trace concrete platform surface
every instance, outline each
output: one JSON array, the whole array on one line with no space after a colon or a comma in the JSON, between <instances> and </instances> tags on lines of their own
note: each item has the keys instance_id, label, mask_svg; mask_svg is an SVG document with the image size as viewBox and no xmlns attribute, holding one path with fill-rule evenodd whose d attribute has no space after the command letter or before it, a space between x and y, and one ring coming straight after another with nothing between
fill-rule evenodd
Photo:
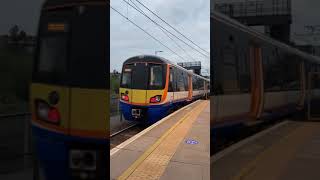
<instances>
[{"instance_id":1,"label":"concrete platform surface","mask_svg":"<svg viewBox=\"0 0 320 180\"><path fill-rule=\"evenodd\" d=\"M199 100L177 111L124 142L110 151L110 179L157 179L168 180L172 179L197 180L205 180L210 178L210 110L208 101Z\"/></svg>"},{"instance_id":2,"label":"concrete platform surface","mask_svg":"<svg viewBox=\"0 0 320 180\"><path fill-rule=\"evenodd\" d=\"M320 122L314 122L284 121L274 127L264 131L232 146L217 154L211 158L211 180L288 180L320 180Z\"/></svg>"}]
</instances>

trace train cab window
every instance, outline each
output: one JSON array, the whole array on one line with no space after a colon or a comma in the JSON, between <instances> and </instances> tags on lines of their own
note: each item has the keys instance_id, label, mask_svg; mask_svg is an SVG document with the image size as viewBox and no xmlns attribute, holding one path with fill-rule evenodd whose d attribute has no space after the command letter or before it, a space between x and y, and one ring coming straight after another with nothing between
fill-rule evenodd
<instances>
[{"instance_id":1,"label":"train cab window","mask_svg":"<svg viewBox=\"0 0 320 180\"><path fill-rule=\"evenodd\" d=\"M132 68L128 66L124 66L123 73L122 71L121 87L126 88L131 88L132 76Z\"/></svg>"},{"instance_id":2,"label":"train cab window","mask_svg":"<svg viewBox=\"0 0 320 180\"><path fill-rule=\"evenodd\" d=\"M164 80L163 81L164 76L163 69L163 65L150 65L149 85L149 89L163 89L164 87L163 88L164 82L163 84Z\"/></svg>"},{"instance_id":3,"label":"train cab window","mask_svg":"<svg viewBox=\"0 0 320 180\"><path fill-rule=\"evenodd\" d=\"M49 81L52 83L59 83L66 80L67 74L66 76L67 68L67 40L66 36L62 35L63 36L53 36L43 37L40 42L38 61L36 69L35 69L37 76L38 79L44 79L46 82Z\"/></svg>"},{"instance_id":4,"label":"train cab window","mask_svg":"<svg viewBox=\"0 0 320 180\"><path fill-rule=\"evenodd\" d=\"M66 47L67 41L66 43L66 38L60 37L49 37L41 40L40 45L40 46L39 69L37 69L41 72L61 73L66 72Z\"/></svg>"}]
</instances>

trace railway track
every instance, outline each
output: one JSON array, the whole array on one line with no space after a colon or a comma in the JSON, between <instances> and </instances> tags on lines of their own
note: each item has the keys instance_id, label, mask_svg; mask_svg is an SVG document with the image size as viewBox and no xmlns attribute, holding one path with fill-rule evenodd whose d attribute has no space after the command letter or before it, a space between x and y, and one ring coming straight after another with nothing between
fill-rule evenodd
<instances>
[{"instance_id":1,"label":"railway track","mask_svg":"<svg viewBox=\"0 0 320 180\"><path fill-rule=\"evenodd\" d=\"M137 123L125 128L110 135L110 149L112 149L123 142L137 134L145 129L148 126L146 126L142 124Z\"/></svg>"}]
</instances>

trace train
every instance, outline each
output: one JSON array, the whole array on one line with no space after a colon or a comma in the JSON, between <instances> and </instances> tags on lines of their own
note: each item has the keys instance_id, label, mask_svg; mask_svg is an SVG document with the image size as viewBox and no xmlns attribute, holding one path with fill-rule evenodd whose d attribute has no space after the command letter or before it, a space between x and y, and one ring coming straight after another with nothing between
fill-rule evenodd
<instances>
[{"instance_id":1,"label":"train","mask_svg":"<svg viewBox=\"0 0 320 180\"><path fill-rule=\"evenodd\" d=\"M209 97L209 79L205 78L190 71L180 66L176 65L162 57L149 55L138 55L140 56L135 56L128 59L123 63L119 93L120 99L120 110L126 120L130 121L134 121L146 124L151 124L156 122L169 114L178 108L198 99Z\"/></svg>"},{"instance_id":2,"label":"train","mask_svg":"<svg viewBox=\"0 0 320 180\"><path fill-rule=\"evenodd\" d=\"M105 0L92 0L88 1L80 0L46 0L42 7L39 23L32 79L30 90L30 107L32 114L31 124L32 128L35 161L34 168L36 173L35 178L41 176L48 180L97 179L108 179L109 159L109 112L108 108L109 102L109 79L104 75L110 70L108 61L110 53L108 49L109 39L109 6Z\"/></svg>"},{"instance_id":3,"label":"train","mask_svg":"<svg viewBox=\"0 0 320 180\"><path fill-rule=\"evenodd\" d=\"M282 42L276 40L218 12L211 12L211 50L212 54L211 59L211 91L210 95L211 127L211 133L212 147L220 140L235 133L241 126L274 120L303 110L307 107L308 101L308 92L319 93L319 81L316 79L311 87L310 74L320 71L320 58L301 51L294 47Z\"/></svg>"}]
</instances>

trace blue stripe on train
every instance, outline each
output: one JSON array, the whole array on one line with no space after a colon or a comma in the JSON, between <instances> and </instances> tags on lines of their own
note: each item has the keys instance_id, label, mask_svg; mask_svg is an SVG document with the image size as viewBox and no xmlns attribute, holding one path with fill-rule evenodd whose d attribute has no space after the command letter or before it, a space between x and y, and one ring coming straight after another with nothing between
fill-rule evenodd
<instances>
[{"instance_id":1,"label":"blue stripe on train","mask_svg":"<svg viewBox=\"0 0 320 180\"><path fill-rule=\"evenodd\" d=\"M68 163L69 163L69 153L70 145L91 144L97 145L105 148L107 153L109 149L109 139L100 139L86 138L74 137L61 134L50 131L34 126L32 128L34 139L34 145L36 153L35 153L42 169L45 175L47 180L66 180L71 179Z\"/></svg>"},{"instance_id":2,"label":"blue stripe on train","mask_svg":"<svg viewBox=\"0 0 320 180\"><path fill-rule=\"evenodd\" d=\"M185 105L187 103L189 103L185 100L182 100L180 101L169 103L158 105L146 106L142 106L134 105L126 103L120 101L120 108L123 115L126 120L131 121L139 121L139 119L134 118L132 115L132 109L136 108L141 109L145 112L144 122L152 124L165 117L169 114L171 109L177 108L177 107Z\"/></svg>"}]
</instances>

